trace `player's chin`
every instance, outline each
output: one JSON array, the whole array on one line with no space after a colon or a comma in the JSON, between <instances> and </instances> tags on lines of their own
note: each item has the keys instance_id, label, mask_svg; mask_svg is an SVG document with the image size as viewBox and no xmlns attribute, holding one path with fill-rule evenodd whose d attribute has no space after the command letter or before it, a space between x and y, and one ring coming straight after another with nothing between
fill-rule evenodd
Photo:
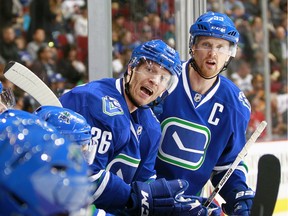
<instances>
[{"instance_id":1,"label":"player's chin","mask_svg":"<svg viewBox=\"0 0 288 216\"><path fill-rule=\"evenodd\" d=\"M211 78L215 76L218 72L213 70L214 71L208 71L205 73L206 72L203 73L204 77Z\"/></svg>"},{"instance_id":2,"label":"player's chin","mask_svg":"<svg viewBox=\"0 0 288 216\"><path fill-rule=\"evenodd\" d=\"M155 100L154 98L150 97L148 98L144 98L146 99L141 98L138 102L139 105L141 106L145 106L149 104Z\"/></svg>"}]
</instances>

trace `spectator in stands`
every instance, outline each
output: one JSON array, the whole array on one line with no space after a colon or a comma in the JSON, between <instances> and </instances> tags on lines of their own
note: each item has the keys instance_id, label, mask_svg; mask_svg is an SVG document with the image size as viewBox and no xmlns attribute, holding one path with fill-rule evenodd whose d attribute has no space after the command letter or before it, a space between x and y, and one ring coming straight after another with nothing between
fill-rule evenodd
<instances>
[{"instance_id":1,"label":"spectator in stands","mask_svg":"<svg viewBox=\"0 0 288 216\"><path fill-rule=\"evenodd\" d=\"M52 38L54 42L56 41L59 34L63 33L63 31L65 31L64 23L65 25L64 19L62 13L62 7L61 9L62 4L62 0L49 0L49 4L51 13L55 16L54 20L52 22L51 26L51 30Z\"/></svg>"},{"instance_id":2,"label":"spectator in stands","mask_svg":"<svg viewBox=\"0 0 288 216\"><path fill-rule=\"evenodd\" d=\"M258 73L264 74L265 69L264 58L264 52L262 47L257 47L254 51L253 61L251 63L251 69L253 76Z\"/></svg>"},{"instance_id":3,"label":"spectator in stands","mask_svg":"<svg viewBox=\"0 0 288 216\"><path fill-rule=\"evenodd\" d=\"M281 8L280 7L281 0L272 0L269 2L268 9L270 11L271 17L272 22L275 27L281 24L282 16L283 12Z\"/></svg>"},{"instance_id":4,"label":"spectator in stands","mask_svg":"<svg viewBox=\"0 0 288 216\"><path fill-rule=\"evenodd\" d=\"M147 41L152 40L153 37L152 30L151 26L149 24L145 24L142 28L141 31L142 29L139 40L139 44Z\"/></svg>"},{"instance_id":5,"label":"spectator in stands","mask_svg":"<svg viewBox=\"0 0 288 216\"><path fill-rule=\"evenodd\" d=\"M63 0L61 5L63 18L66 20L73 19L73 16L79 12L80 8L81 7L85 5L85 0L78 0L74 1L68 0Z\"/></svg>"},{"instance_id":6,"label":"spectator in stands","mask_svg":"<svg viewBox=\"0 0 288 216\"><path fill-rule=\"evenodd\" d=\"M274 138L283 138L287 139L288 138L287 127L287 122L288 102L288 93L287 82L286 85L284 88L286 88L286 92L285 92L282 94L272 94L271 100L272 118L273 121L272 122L273 134L277 136Z\"/></svg>"},{"instance_id":7,"label":"spectator in stands","mask_svg":"<svg viewBox=\"0 0 288 216\"><path fill-rule=\"evenodd\" d=\"M172 47L175 48L176 42L175 27L175 23L173 22L169 24L169 26L168 30L164 33L163 38L166 43Z\"/></svg>"},{"instance_id":8,"label":"spectator in stands","mask_svg":"<svg viewBox=\"0 0 288 216\"><path fill-rule=\"evenodd\" d=\"M287 36L285 30L283 26L279 26L277 27L276 28L275 35L271 37L270 46L270 52L276 57L277 63L278 61L281 65L288 57L288 53Z\"/></svg>"},{"instance_id":9,"label":"spectator in stands","mask_svg":"<svg viewBox=\"0 0 288 216\"><path fill-rule=\"evenodd\" d=\"M51 89L57 97L59 97L63 94L65 90L67 85L66 78L65 78L59 73L55 73L50 79L50 83Z\"/></svg>"},{"instance_id":10,"label":"spectator in stands","mask_svg":"<svg viewBox=\"0 0 288 216\"><path fill-rule=\"evenodd\" d=\"M152 37L153 39L157 39L162 38L161 25L161 19L159 15L155 14L150 14L148 18L149 18L148 24L151 26L152 30Z\"/></svg>"},{"instance_id":11,"label":"spectator in stands","mask_svg":"<svg viewBox=\"0 0 288 216\"><path fill-rule=\"evenodd\" d=\"M119 36L123 34L126 30L124 25L125 21L125 17L121 14L116 14L113 19L112 22L112 31L117 33Z\"/></svg>"},{"instance_id":12,"label":"spectator in stands","mask_svg":"<svg viewBox=\"0 0 288 216\"><path fill-rule=\"evenodd\" d=\"M81 36L83 37L87 37L88 35L88 10L86 5L85 5L80 8L80 15L75 18L74 23L74 33L75 37Z\"/></svg>"},{"instance_id":13,"label":"spectator in stands","mask_svg":"<svg viewBox=\"0 0 288 216\"><path fill-rule=\"evenodd\" d=\"M113 76L114 78L118 78L123 77L126 68L124 67L129 64L128 63L130 59L131 53L132 55L132 50L130 49L125 49L121 54L114 58L112 62Z\"/></svg>"},{"instance_id":14,"label":"spectator in stands","mask_svg":"<svg viewBox=\"0 0 288 216\"><path fill-rule=\"evenodd\" d=\"M261 14L260 5L260 1L258 0L242 0L243 4L245 8L246 13L250 16L254 17L256 16L260 16Z\"/></svg>"},{"instance_id":15,"label":"spectator in stands","mask_svg":"<svg viewBox=\"0 0 288 216\"><path fill-rule=\"evenodd\" d=\"M224 10L225 14L228 14L226 15L231 16L233 11L232 10L237 7L243 10L245 10L245 8L242 2L243 1L237 0L225 0L224 3Z\"/></svg>"},{"instance_id":16,"label":"spectator in stands","mask_svg":"<svg viewBox=\"0 0 288 216\"><path fill-rule=\"evenodd\" d=\"M239 4L236 4L232 6L231 11L230 17L234 22L238 19L248 19L248 17L245 11L245 7Z\"/></svg>"},{"instance_id":17,"label":"spectator in stands","mask_svg":"<svg viewBox=\"0 0 288 216\"><path fill-rule=\"evenodd\" d=\"M254 98L251 103L251 113L250 120L248 125L246 137L249 138L256 129L259 124L264 120L266 120L265 115L265 99L263 98ZM265 138L266 134L266 131L263 131L260 135L259 139L264 138Z\"/></svg>"},{"instance_id":18,"label":"spectator in stands","mask_svg":"<svg viewBox=\"0 0 288 216\"><path fill-rule=\"evenodd\" d=\"M45 30L41 28L38 28L34 31L32 41L28 42L27 45L27 50L31 56L33 61L37 58L37 52L40 46L44 45L45 43Z\"/></svg>"},{"instance_id":19,"label":"spectator in stands","mask_svg":"<svg viewBox=\"0 0 288 216\"><path fill-rule=\"evenodd\" d=\"M253 37L251 29L251 24L250 26L249 20L247 16L241 16L243 17L239 17L234 20L235 25L238 30L240 34L239 44L240 42L243 47L242 49L243 55L244 59L251 62L253 58L254 53L253 46Z\"/></svg>"},{"instance_id":20,"label":"spectator in stands","mask_svg":"<svg viewBox=\"0 0 288 216\"><path fill-rule=\"evenodd\" d=\"M15 42L17 45L18 50L18 54L20 58L22 63L27 67L30 68L30 65L31 67L33 61L32 57L28 51L27 48L26 43L27 45L26 40L26 38L24 36L20 35L21 36L16 37Z\"/></svg>"},{"instance_id":21,"label":"spectator in stands","mask_svg":"<svg viewBox=\"0 0 288 216\"><path fill-rule=\"evenodd\" d=\"M68 44L64 47L63 52L63 58L58 61L57 63L58 73L60 73L66 80L67 78L67 88L72 88L76 86L80 81L82 84L84 77L88 76L87 75L87 72L86 67L83 62L82 62L77 59L77 47L74 45Z\"/></svg>"},{"instance_id":22,"label":"spectator in stands","mask_svg":"<svg viewBox=\"0 0 288 216\"><path fill-rule=\"evenodd\" d=\"M249 63L243 60L240 63L238 70L231 75L231 78L233 81L240 89L244 94L253 90L252 81L253 75L252 77L251 71L251 67Z\"/></svg>"},{"instance_id":23,"label":"spectator in stands","mask_svg":"<svg viewBox=\"0 0 288 216\"><path fill-rule=\"evenodd\" d=\"M215 11L219 12L220 10L219 11L220 6L219 2L216 0L207 0L207 11L213 11L217 12Z\"/></svg>"},{"instance_id":24,"label":"spectator in stands","mask_svg":"<svg viewBox=\"0 0 288 216\"><path fill-rule=\"evenodd\" d=\"M254 17L251 23L251 29L253 40L253 50L258 49L263 46L264 40L263 22L261 17L257 16L255 17Z\"/></svg>"},{"instance_id":25,"label":"spectator in stands","mask_svg":"<svg viewBox=\"0 0 288 216\"><path fill-rule=\"evenodd\" d=\"M264 76L263 73L255 73L251 81L252 85L252 90L250 92L246 92L246 96L250 103L255 99L260 99L265 100L264 80Z\"/></svg>"},{"instance_id":26,"label":"spectator in stands","mask_svg":"<svg viewBox=\"0 0 288 216\"><path fill-rule=\"evenodd\" d=\"M37 58L33 63L31 66L31 70L48 86L50 87L50 77L52 77L56 72L56 66L53 57L54 54L52 49L46 44L40 47L37 52Z\"/></svg>"},{"instance_id":27,"label":"spectator in stands","mask_svg":"<svg viewBox=\"0 0 288 216\"><path fill-rule=\"evenodd\" d=\"M122 34L120 35L119 40L118 42L114 44L114 52L122 54L126 49L128 49L132 50L139 44L138 42L134 43L132 36L132 32L128 30L127 30Z\"/></svg>"},{"instance_id":28,"label":"spectator in stands","mask_svg":"<svg viewBox=\"0 0 288 216\"><path fill-rule=\"evenodd\" d=\"M271 85L270 89L271 93L280 93L283 87L282 79L281 74L279 70L280 69L280 65L278 65L278 67L274 65L274 67L272 67L272 71L270 75L270 87Z\"/></svg>"},{"instance_id":29,"label":"spectator in stands","mask_svg":"<svg viewBox=\"0 0 288 216\"><path fill-rule=\"evenodd\" d=\"M56 14L55 14L51 11L50 4L50 0L32 0L29 6L31 20L29 28L27 32L27 40L29 43L32 39L32 36L36 29L41 28L43 28L45 32L46 36L45 36L47 41L53 41L52 33L52 29L53 23L54 22L56 18Z\"/></svg>"},{"instance_id":30,"label":"spectator in stands","mask_svg":"<svg viewBox=\"0 0 288 216\"><path fill-rule=\"evenodd\" d=\"M18 50L19 52L16 42L15 44L15 39L16 37L15 32L12 26L10 25L3 27L1 34L0 43L0 57L1 55L4 60L6 64L7 63L12 60L14 61L21 62L21 60L18 54Z\"/></svg>"},{"instance_id":31,"label":"spectator in stands","mask_svg":"<svg viewBox=\"0 0 288 216\"><path fill-rule=\"evenodd\" d=\"M2 29L2 27L9 25L13 25L17 23L18 23L18 18L22 16L23 10L22 6L19 1L20 0L0 0L0 32Z\"/></svg>"},{"instance_id":32,"label":"spectator in stands","mask_svg":"<svg viewBox=\"0 0 288 216\"><path fill-rule=\"evenodd\" d=\"M167 22L171 19L170 9L169 5L169 1L159 0L147 0L145 3L146 11L151 14L156 14L160 17L162 21Z\"/></svg>"}]
</instances>

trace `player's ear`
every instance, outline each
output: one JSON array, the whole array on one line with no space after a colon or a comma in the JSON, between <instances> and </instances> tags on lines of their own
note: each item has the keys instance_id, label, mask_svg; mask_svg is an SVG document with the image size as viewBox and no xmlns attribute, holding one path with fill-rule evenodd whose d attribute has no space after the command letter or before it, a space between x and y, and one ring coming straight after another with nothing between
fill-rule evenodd
<instances>
[{"instance_id":1,"label":"player's ear","mask_svg":"<svg viewBox=\"0 0 288 216\"><path fill-rule=\"evenodd\" d=\"M189 52L192 57L193 57L195 53L193 52L195 51L194 48L195 45L194 45L190 48Z\"/></svg>"},{"instance_id":2,"label":"player's ear","mask_svg":"<svg viewBox=\"0 0 288 216\"><path fill-rule=\"evenodd\" d=\"M127 75L131 75L132 73L133 68L129 65L128 66L127 71Z\"/></svg>"}]
</instances>

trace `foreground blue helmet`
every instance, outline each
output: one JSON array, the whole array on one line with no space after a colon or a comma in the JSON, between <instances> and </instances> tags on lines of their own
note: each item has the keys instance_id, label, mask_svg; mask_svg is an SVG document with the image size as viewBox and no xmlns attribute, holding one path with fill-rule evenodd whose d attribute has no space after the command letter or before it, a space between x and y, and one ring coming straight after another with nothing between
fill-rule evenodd
<instances>
[{"instance_id":1,"label":"foreground blue helmet","mask_svg":"<svg viewBox=\"0 0 288 216\"><path fill-rule=\"evenodd\" d=\"M16 103L15 102L15 98L13 92L10 88L4 89L1 80L0 82L0 113L7 109L12 108L14 107Z\"/></svg>"},{"instance_id":2,"label":"foreground blue helmet","mask_svg":"<svg viewBox=\"0 0 288 216\"><path fill-rule=\"evenodd\" d=\"M65 108L54 106L41 106L35 110L34 113L36 115L47 122L51 124L58 129L58 131L66 137L80 145L83 145L89 143L91 138L91 127L87 122L85 118L81 115L72 110Z\"/></svg>"},{"instance_id":3,"label":"foreground blue helmet","mask_svg":"<svg viewBox=\"0 0 288 216\"><path fill-rule=\"evenodd\" d=\"M133 68L137 66L140 62L142 60L149 60L154 62L158 64L162 67L169 71L172 75L172 78L170 84L167 88L167 91L169 95L175 88L178 82L178 76L180 75L182 68L179 53L172 48L164 42L161 40L151 40L140 45L133 50L130 61L129 65Z\"/></svg>"},{"instance_id":4,"label":"foreground blue helmet","mask_svg":"<svg viewBox=\"0 0 288 216\"><path fill-rule=\"evenodd\" d=\"M197 36L207 36L214 37L222 39L229 41L232 45L232 49L231 56L235 57L237 48L237 44L239 40L239 33L235 27L235 26L232 20L225 14L214 12L209 11L200 16L192 26L191 24L190 30L190 34L191 34L189 47L191 48L194 43Z\"/></svg>"},{"instance_id":5,"label":"foreground blue helmet","mask_svg":"<svg viewBox=\"0 0 288 216\"><path fill-rule=\"evenodd\" d=\"M87 207L91 200L91 190L93 189L89 180L89 169L81 153L79 146L75 145L68 141L51 125L32 114L24 111L11 109L3 112L0 116L0 215L27 215L31 216L48 215L58 215L71 213L77 211L83 207Z\"/></svg>"},{"instance_id":6,"label":"foreground blue helmet","mask_svg":"<svg viewBox=\"0 0 288 216\"><path fill-rule=\"evenodd\" d=\"M65 108L54 106L41 106L35 110L33 113L45 121L53 125L64 137L77 144L81 146L81 149L85 159L89 165L90 164L93 163L95 157L96 151L96 145L90 145L91 136L91 127L83 116L72 110Z\"/></svg>"}]
</instances>

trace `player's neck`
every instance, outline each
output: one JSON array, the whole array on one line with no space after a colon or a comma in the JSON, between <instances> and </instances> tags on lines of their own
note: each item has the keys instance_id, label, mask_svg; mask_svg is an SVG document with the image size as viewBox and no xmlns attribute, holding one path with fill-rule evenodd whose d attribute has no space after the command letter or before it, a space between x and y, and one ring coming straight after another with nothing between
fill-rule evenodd
<instances>
[{"instance_id":1,"label":"player's neck","mask_svg":"<svg viewBox=\"0 0 288 216\"><path fill-rule=\"evenodd\" d=\"M189 67L189 79L191 86L192 90L199 93L203 95L204 94L212 87L217 78L218 77L216 77L212 79L205 79L198 74L192 67Z\"/></svg>"},{"instance_id":2,"label":"player's neck","mask_svg":"<svg viewBox=\"0 0 288 216\"><path fill-rule=\"evenodd\" d=\"M126 103L128 107L130 113L134 112L137 108L138 107L134 105L127 95L125 91L124 95Z\"/></svg>"}]
</instances>

